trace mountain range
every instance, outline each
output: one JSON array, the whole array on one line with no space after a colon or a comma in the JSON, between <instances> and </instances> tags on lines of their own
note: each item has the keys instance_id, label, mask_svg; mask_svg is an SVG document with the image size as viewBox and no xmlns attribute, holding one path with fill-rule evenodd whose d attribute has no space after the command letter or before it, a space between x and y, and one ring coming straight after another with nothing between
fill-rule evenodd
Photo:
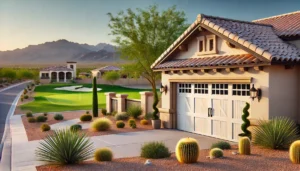
<instances>
[{"instance_id":1,"label":"mountain range","mask_svg":"<svg viewBox=\"0 0 300 171\"><path fill-rule=\"evenodd\" d=\"M30 64L53 64L64 63L67 61L75 61L79 63L93 63L97 62L97 63L101 62L105 63L112 62L122 62L119 56L116 52L116 47L110 44L102 43L96 44L98 45L81 44L73 42L63 39L59 40L36 45L30 45L27 47L22 49L18 49L7 51L0 51L0 65L7 64L13 65Z\"/></svg>"}]
</instances>

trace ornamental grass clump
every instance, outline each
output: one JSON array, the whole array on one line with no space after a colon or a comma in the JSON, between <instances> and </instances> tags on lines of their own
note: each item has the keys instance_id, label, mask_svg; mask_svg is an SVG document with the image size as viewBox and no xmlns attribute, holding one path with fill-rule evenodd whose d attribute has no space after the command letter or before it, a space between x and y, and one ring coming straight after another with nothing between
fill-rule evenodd
<instances>
[{"instance_id":1,"label":"ornamental grass clump","mask_svg":"<svg viewBox=\"0 0 300 171\"><path fill-rule=\"evenodd\" d=\"M101 162L102 161L112 161L113 157L113 155L112 151L108 148L99 148L101 149L97 149L94 154L94 157L95 161Z\"/></svg>"},{"instance_id":2,"label":"ornamental grass clump","mask_svg":"<svg viewBox=\"0 0 300 171\"><path fill-rule=\"evenodd\" d=\"M219 148L214 148L210 150L209 155L211 159L216 158L224 157L223 156L223 150Z\"/></svg>"},{"instance_id":3,"label":"ornamental grass clump","mask_svg":"<svg viewBox=\"0 0 300 171\"><path fill-rule=\"evenodd\" d=\"M229 143L225 141L220 141L211 145L210 149L217 148L219 148L223 150L227 149L231 149L231 147L230 143Z\"/></svg>"},{"instance_id":4,"label":"ornamental grass clump","mask_svg":"<svg viewBox=\"0 0 300 171\"><path fill-rule=\"evenodd\" d=\"M121 120L127 120L129 117L130 116L126 113L120 113L115 115L115 120L118 120L116 121Z\"/></svg>"},{"instance_id":5,"label":"ornamental grass clump","mask_svg":"<svg viewBox=\"0 0 300 171\"><path fill-rule=\"evenodd\" d=\"M295 123L295 122L288 118L284 117L275 117L275 118L269 121L259 120L258 122L258 126L253 129L253 143L256 145L261 146L266 148L277 149L285 149L289 148L290 144L296 140L299 139L299 132Z\"/></svg>"},{"instance_id":6,"label":"ornamental grass clump","mask_svg":"<svg viewBox=\"0 0 300 171\"><path fill-rule=\"evenodd\" d=\"M142 109L140 106L132 105L133 106L129 106L129 108L127 110L127 114L132 117L136 119L141 115L142 115L143 110Z\"/></svg>"},{"instance_id":7,"label":"ornamental grass clump","mask_svg":"<svg viewBox=\"0 0 300 171\"><path fill-rule=\"evenodd\" d=\"M164 143L160 142L150 142L145 144L144 144L141 149L141 154L140 156L144 158L149 158L154 159L165 158L170 157L171 154L169 150L165 145Z\"/></svg>"},{"instance_id":8,"label":"ornamental grass clump","mask_svg":"<svg viewBox=\"0 0 300 171\"><path fill-rule=\"evenodd\" d=\"M88 159L92 157L94 149L93 150L93 145L89 138L87 138L86 134L81 134L72 131L68 129L64 129L60 130L55 130L53 134L49 134L40 144L35 153L38 160L48 162L52 164L58 164L62 165L67 164L76 164Z\"/></svg>"},{"instance_id":9,"label":"ornamental grass clump","mask_svg":"<svg viewBox=\"0 0 300 171\"><path fill-rule=\"evenodd\" d=\"M101 118L94 120L91 125L91 129L95 131L106 131L110 129L112 124L112 122L107 118Z\"/></svg>"}]
</instances>

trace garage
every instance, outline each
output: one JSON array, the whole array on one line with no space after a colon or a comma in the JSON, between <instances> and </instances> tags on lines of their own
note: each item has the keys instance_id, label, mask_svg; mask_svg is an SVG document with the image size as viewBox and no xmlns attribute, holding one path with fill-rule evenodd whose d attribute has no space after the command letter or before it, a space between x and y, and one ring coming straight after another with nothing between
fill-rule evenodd
<instances>
[{"instance_id":1,"label":"garage","mask_svg":"<svg viewBox=\"0 0 300 171\"><path fill-rule=\"evenodd\" d=\"M241 125L243 122L241 118L243 109L246 102L250 102L250 84L204 83L177 83L177 129L209 136L233 141L237 141L239 132L241 134Z\"/></svg>"}]
</instances>

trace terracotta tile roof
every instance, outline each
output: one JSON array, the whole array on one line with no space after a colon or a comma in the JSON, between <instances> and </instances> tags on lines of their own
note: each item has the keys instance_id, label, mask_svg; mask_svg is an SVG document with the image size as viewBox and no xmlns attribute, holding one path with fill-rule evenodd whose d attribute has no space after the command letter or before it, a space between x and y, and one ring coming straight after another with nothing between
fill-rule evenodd
<instances>
[{"instance_id":1,"label":"terracotta tile roof","mask_svg":"<svg viewBox=\"0 0 300 171\"><path fill-rule=\"evenodd\" d=\"M41 69L41 71L73 71L73 69L69 68L66 66L53 66L49 67Z\"/></svg>"},{"instance_id":2,"label":"terracotta tile roof","mask_svg":"<svg viewBox=\"0 0 300 171\"><path fill-rule=\"evenodd\" d=\"M269 24L273 26L277 35L285 37L296 36L300 36L300 11L296 11L296 12L289 13L275 16L270 17L256 20L252 21L256 23Z\"/></svg>"},{"instance_id":3,"label":"terracotta tile roof","mask_svg":"<svg viewBox=\"0 0 300 171\"><path fill-rule=\"evenodd\" d=\"M209 57L199 58L195 58L183 59L166 61L154 67L156 68L153 69L161 69L180 68L192 68L211 67L230 66L248 64L259 64L263 62L261 61L252 55L248 54L242 54L244 55L239 55L219 56Z\"/></svg>"},{"instance_id":4,"label":"terracotta tile roof","mask_svg":"<svg viewBox=\"0 0 300 171\"><path fill-rule=\"evenodd\" d=\"M101 68L95 69L93 70L104 71L117 71L122 70L118 67L114 66L106 66Z\"/></svg>"}]
</instances>

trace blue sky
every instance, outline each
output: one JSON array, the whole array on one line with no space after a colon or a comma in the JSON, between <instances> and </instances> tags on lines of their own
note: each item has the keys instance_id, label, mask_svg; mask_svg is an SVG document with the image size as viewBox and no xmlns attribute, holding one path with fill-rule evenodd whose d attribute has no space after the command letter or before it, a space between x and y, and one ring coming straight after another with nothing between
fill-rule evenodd
<instances>
[{"instance_id":1,"label":"blue sky","mask_svg":"<svg viewBox=\"0 0 300 171\"><path fill-rule=\"evenodd\" d=\"M12 50L18 48L23 48L32 45L60 39L65 39L80 43L96 44L102 42L111 43L112 37L108 35L109 31L108 24L109 20L106 14L110 12L114 14L121 10L125 10L128 8L145 8L153 4L159 5L160 10L166 9L175 4L179 10L183 10L186 14L189 23L193 22L199 13L251 21L252 20L295 11L300 10L300 0L208 0L0 0L0 50Z\"/></svg>"}]
</instances>

